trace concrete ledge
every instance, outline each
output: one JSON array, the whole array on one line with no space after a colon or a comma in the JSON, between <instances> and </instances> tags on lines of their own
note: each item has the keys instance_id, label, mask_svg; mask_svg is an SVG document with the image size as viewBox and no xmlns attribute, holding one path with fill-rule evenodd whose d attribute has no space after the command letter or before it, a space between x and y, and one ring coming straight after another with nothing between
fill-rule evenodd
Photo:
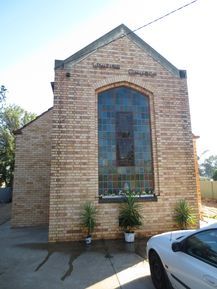
<instances>
[{"instance_id":1,"label":"concrete ledge","mask_svg":"<svg viewBox=\"0 0 217 289\"><path fill-rule=\"evenodd\" d=\"M99 203L122 203L124 202L124 198L120 196L121 197L117 196L107 196L109 197L105 197L99 198ZM151 201L156 202L158 200L157 197L158 196L152 196L154 195L148 196L149 195L145 196L137 197L136 200L138 202L153 202Z\"/></svg>"}]
</instances>

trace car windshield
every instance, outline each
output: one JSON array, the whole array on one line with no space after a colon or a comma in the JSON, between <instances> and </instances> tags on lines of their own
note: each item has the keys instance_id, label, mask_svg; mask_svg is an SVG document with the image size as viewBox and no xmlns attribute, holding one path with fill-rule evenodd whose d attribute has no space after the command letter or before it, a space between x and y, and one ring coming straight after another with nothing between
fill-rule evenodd
<instances>
[{"instance_id":1,"label":"car windshield","mask_svg":"<svg viewBox=\"0 0 217 289\"><path fill-rule=\"evenodd\" d=\"M186 253L201 260L214 266L217 267L217 229L211 229L205 231L199 232L189 237L186 241Z\"/></svg>"}]
</instances>

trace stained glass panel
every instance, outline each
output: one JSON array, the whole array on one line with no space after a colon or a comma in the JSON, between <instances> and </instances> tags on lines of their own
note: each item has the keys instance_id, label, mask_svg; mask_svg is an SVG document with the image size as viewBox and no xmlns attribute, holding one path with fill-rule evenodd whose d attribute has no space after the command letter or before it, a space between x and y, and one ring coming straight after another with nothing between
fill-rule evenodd
<instances>
[{"instance_id":1,"label":"stained glass panel","mask_svg":"<svg viewBox=\"0 0 217 289\"><path fill-rule=\"evenodd\" d=\"M117 87L98 94L98 124L99 168L99 195L117 195L125 189L130 189L140 193L143 191L149 191L154 189L151 142L150 114L149 109L149 100L147 96L133 89L125 87Z\"/></svg>"}]
</instances>

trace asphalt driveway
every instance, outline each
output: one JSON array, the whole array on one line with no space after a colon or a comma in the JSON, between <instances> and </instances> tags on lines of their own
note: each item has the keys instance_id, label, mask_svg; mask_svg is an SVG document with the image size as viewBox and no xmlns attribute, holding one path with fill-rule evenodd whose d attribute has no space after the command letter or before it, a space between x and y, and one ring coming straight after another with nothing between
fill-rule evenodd
<instances>
[{"instance_id":1,"label":"asphalt driveway","mask_svg":"<svg viewBox=\"0 0 217 289\"><path fill-rule=\"evenodd\" d=\"M57 289L82 289L86 288L91 289L113 289L117 288L128 289L154 289L150 277L149 269L145 254L146 240L138 240L133 244L127 244L121 240L110 240L94 241L91 246L86 246L83 242L47 243L47 228L41 228L11 229L9 221L0 226L0 289L43 289L48 288Z\"/></svg>"}]
</instances>

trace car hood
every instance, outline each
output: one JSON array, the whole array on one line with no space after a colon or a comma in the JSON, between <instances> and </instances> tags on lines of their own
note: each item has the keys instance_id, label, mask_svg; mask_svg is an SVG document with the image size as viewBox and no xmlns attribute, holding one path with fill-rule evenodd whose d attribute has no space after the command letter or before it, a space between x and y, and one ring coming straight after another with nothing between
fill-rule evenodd
<instances>
[{"instance_id":1,"label":"car hood","mask_svg":"<svg viewBox=\"0 0 217 289\"><path fill-rule=\"evenodd\" d=\"M189 230L179 230L175 231L167 232L160 234L154 236L150 238L147 245L148 245L148 247L152 245L150 244L160 244L164 245L177 241L177 242L181 241L188 236L196 232L202 231L213 228L217 228L217 223L213 224L212 224L198 230L199 229Z\"/></svg>"},{"instance_id":2,"label":"car hood","mask_svg":"<svg viewBox=\"0 0 217 289\"><path fill-rule=\"evenodd\" d=\"M152 240L161 238L159 239L163 240L163 239L168 241L168 240L172 242L175 241L179 241L180 239L180 241L184 238L193 233L196 230L177 230L179 231L174 231L168 232L153 236L151 239Z\"/></svg>"}]
</instances>

